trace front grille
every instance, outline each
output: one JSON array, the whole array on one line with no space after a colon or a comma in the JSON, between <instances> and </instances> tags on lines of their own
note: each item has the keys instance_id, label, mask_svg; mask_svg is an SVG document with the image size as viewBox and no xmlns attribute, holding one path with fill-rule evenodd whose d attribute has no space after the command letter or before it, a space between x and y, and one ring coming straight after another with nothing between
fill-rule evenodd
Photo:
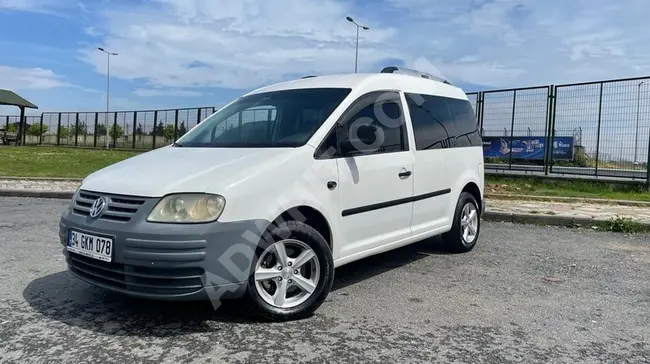
<instances>
[{"instance_id":1,"label":"front grille","mask_svg":"<svg viewBox=\"0 0 650 364\"><path fill-rule=\"evenodd\" d=\"M129 222L146 200L142 198L128 196L106 195L82 190L78 193L73 206L73 213L84 216L89 216L89 212L92 205L97 199L103 196L108 197L108 204L105 211L99 219L117 222Z\"/></svg>"},{"instance_id":2,"label":"front grille","mask_svg":"<svg viewBox=\"0 0 650 364\"><path fill-rule=\"evenodd\" d=\"M203 288L202 278L204 271L200 268L153 268L132 266L114 263L108 263L79 255L69 252L67 261L72 272L89 281L115 288L136 293L159 295L179 295L195 293Z\"/></svg>"}]
</instances>

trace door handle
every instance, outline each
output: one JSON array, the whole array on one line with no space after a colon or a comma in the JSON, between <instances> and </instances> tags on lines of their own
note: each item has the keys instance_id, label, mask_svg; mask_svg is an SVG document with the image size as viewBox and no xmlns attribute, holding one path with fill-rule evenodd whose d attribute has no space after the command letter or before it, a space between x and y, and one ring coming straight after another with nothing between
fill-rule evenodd
<instances>
[{"instance_id":1,"label":"door handle","mask_svg":"<svg viewBox=\"0 0 650 364\"><path fill-rule=\"evenodd\" d=\"M410 171L403 171L398 174L398 176L401 178L407 178L411 176L412 174L412 172Z\"/></svg>"}]
</instances>

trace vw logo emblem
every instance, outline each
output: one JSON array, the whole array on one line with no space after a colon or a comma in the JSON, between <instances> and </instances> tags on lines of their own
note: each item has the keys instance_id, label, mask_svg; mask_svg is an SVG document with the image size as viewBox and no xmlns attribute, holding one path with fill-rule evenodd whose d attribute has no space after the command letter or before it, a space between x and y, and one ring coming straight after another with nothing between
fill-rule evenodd
<instances>
[{"instance_id":1,"label":"vw logo emblem","mask_svg":"<svg viewBox=\"0 0 650 364\"><path fill-rule=\"evenodd\" d=\"M108 199L105 197L101 197L94 201L94 202L90 209L89 214L91 218L98 218L104 211L108 203Z\"/></svg>"}]
</instances>

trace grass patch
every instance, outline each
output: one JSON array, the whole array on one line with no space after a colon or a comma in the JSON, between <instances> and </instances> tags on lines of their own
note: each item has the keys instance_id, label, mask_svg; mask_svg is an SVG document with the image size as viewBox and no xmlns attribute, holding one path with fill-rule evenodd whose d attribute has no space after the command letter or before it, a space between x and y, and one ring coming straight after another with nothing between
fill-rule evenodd
<instances>
[{"instance_id":1,"label":"grass patch","mask_svg":"<svg viewBox=\"0 0 650 364\"><path fill-rule=\"evenodd\" d=\"M649 231L648 227L642 224L635 222L628 218L624 218L619 216L617 216L607 221L599 222L595 225L597 230L612 232L625 233L633 234L640 233L644 233Z\"/></svg>"},{"instance_id":2,"label":"grass patch","mask_svg":"<svg viewBox=\"0 0 650 364\"><path fill-rule=\"evenodd\" d=\"M547 179L531 177L514 177L486 175L486 192L490 193L513 194L560 197L575 197L643 201L650 201L650 192L646 191L644 186L639 184L628 184L597 181L567 180L557 179Z\"/></svg>"},{"instance_id":3,"label":"grass patch","mask_svg":"<svg viewBox=\"0 0 650 364\"><path fill-rule=\"evenodd\" d=\"M80 149L60 147L45 147L0 147L0 175L4 176L27 177L57 177L82 178L95 171L107 166L141 153L140 151L126 151L114 150L110 151L99 149ZM486 189L488 193L518 194L561 197L577 197L645 201L650 201L650 193L644 190L643 186L639 185L608 183L600 181L559 180L530 177L515 177L486 175Z\"/></svg>"},{"instance_id":4,"label":"grass patch","mask_svg":"<svg viewBox=\"0 0 650 364\"><path fill-rule=\"evenodd\" d=\"M57 177L82 178L97 170L120 161L139 154L139 152L129 151L115 151L49 147L0 147L0 176L31 177Z\"/></svg>"}]
</instances>

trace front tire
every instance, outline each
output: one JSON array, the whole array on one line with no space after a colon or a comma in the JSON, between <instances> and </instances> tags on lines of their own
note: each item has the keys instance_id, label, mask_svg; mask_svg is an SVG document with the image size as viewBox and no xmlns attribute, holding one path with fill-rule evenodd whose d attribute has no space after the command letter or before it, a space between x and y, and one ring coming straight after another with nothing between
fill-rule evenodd
<instances>
[{"instance_id":1,"label":"front tire","mask_svg":"<svg viewBox=\"0 0 650 364\"><path fill-rule=\"evenodd\" d=\"M453 223L451 230L442 236L448 249L453 252L458 253L465 253L471 251L478 241L480 230L480 210L477 202L473 195L466 192L462 192L456 206Z\"/></svg>"},{"instance_id":2,"label":"front tire","mask_svg":"<svg viewBox=\"0 0 650 364\"><path fill-rule=\"evenodd\" d=\"M263 317L275 321L286 321L299 319L307 317L314 313L325 300L331 289L334 278L334 265L330 247L320 233L310 226L299 221L289 221L273 226L263 235L252 269L248 284L247 296L256 312Z\"/></svg>"}]
</instances>

